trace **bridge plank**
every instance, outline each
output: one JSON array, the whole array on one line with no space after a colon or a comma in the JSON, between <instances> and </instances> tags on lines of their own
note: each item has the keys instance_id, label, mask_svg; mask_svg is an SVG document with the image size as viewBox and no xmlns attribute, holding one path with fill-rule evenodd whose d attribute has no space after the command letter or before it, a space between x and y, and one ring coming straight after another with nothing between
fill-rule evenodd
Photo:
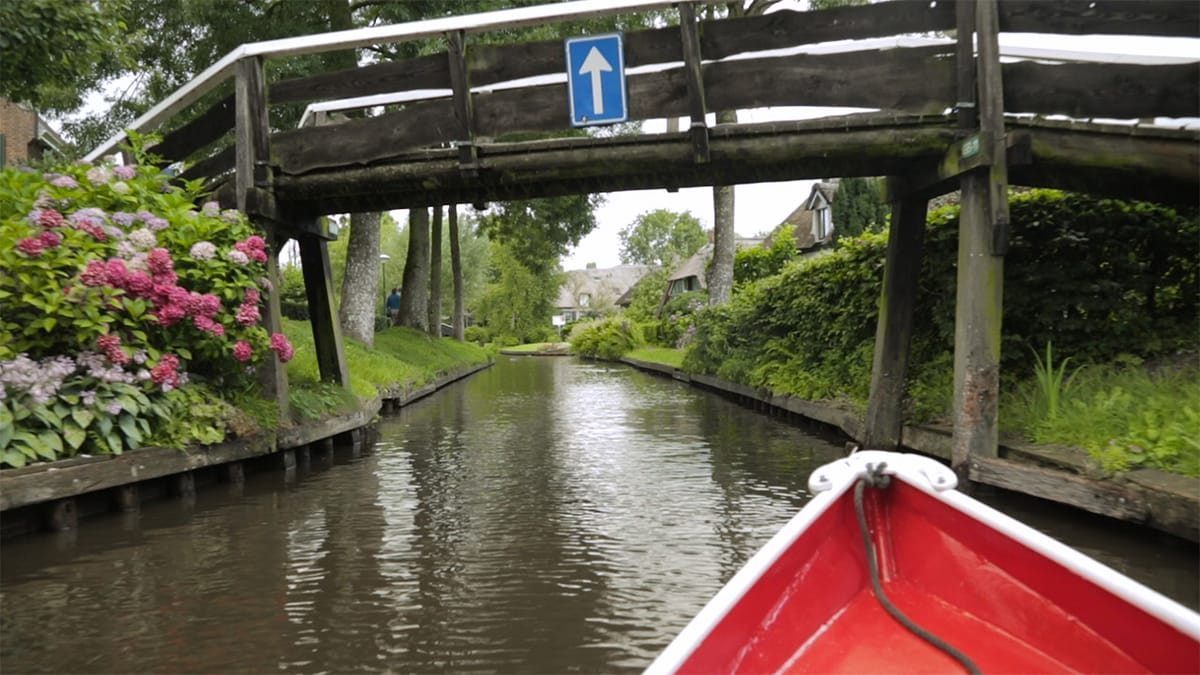
<instances>
[{"instance_id":1,"label":"bridge plank","mask_svg":"<svg viewBox=\"0 0 1200 675\"><path fill-rule=\"evenodd\" d=\"M160 156L168 163L185 159L198 150L209 145L233 129L235 121L235 96L230 94L215 103L199 115L181 127L164 136L161 142L153 147L152 151Z\"/></svg>"},{"instance_id":2,"label":"bridge plank","mask_svg":"<svg viewBox=\"0 0 1200 675\"><path fill-rule=\"evenodd\" d=\"M1200 63L1169 65L1104 64L1078 63L1050 64L1023 61L1003 64L1005 110L1009 113L1031 112L1045 115L1062 114L1079 118L1099 117L1106 118L1182 117L1195 116L1200 107Z\"/></svg>"},{"instance_id":3,"label":"bridge plank","mask_svg":"<svg viewBox=\"0 0 1200 675\"><path fill-rule=\"evenodd\" d=\"M1005 32L1022 32L1068 34L1109 34L1177 37L1200 37L1200 4L1192 0L1058 0L1052 3L1041 0L1001 0L999 7L1000 31Z\"/></svg>"}]
</instances>

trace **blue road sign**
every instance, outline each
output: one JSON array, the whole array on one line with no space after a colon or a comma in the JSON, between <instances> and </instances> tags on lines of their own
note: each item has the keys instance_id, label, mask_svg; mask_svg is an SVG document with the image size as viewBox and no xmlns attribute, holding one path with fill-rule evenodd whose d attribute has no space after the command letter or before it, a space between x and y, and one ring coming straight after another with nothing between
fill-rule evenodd
<instances>
[{"instance_id":1,"label":"blue road sign","mask_svg":"<svg viewBox=\"0 0 1200 675\"><path fill-rule=\"evenodd\" d=\"M565 42L568 82L572 124L576 127L620 122L628 119L628 108L623 53L623 36L619 33L601 35L567 38Z\"/></svg>"}]
</instances>

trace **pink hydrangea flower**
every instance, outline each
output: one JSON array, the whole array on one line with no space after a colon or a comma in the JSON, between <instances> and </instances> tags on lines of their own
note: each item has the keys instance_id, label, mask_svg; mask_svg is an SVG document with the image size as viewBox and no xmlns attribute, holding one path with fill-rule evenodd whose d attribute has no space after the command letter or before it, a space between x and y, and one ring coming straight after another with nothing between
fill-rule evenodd
<instances>
[{"instance_id":1,"label":"pink hydrangea flower","mask_svg":"<svg viewBox=\"0 0 1200 675\"><path fill-rule=\"evenodd\" d=\"M139 271L129 273L126 278L125 285L125 289L131 293L135 298L149 298L153 290L153 281L149 275L144 272Z\"/></svg>"},{"instance_id":2,"label":"pink hydrangea flower","mask_svg":"<svg viewBox=\"0 0 1200 675\"><path fill-rule=\"evenodd\" d=\"M251 326L256 324L261 318L259 310L256 305L248 303L242 303L239 307L236 313L236 321L243 326Z\"/></svg>"},{"instance_id":3,"label":"pink hydrangea flower","mask_svg":"<svg viewBox=\"0 0 1200 675\"><path fill-rule=\"evenodd\" d=\"M168 387L171 388L178 386L179 380L179 375L176 369L180 363L178 357L169 353L165 353L160 359L158 364L150 370L151 381L157 384L163 385L165 391L169 391Z\"/></svg>"},{"instance_id":4,"label":"pink hydrangea flower","mask_svg":"<svg viewBox=\"0 0 1200 675\"><path fill-rule=\"evenodd\" d=\"M250 260L249 256L244 252L237 250L230 250L227 255L228 259L238 265L245 265L249 264Z\"/></svg>"},{"instance_id":5,"label":"pink hydrangea flower","mask_svg":"<svg viewBox=\"0 0 1200 675\"><path fill-rule=\"evenodd\" d=\"M248 342L244 340L239 340L234 346L233 351L233 355L235 359L241 362L245 362L249 361L253 354L253 350Z\"/></svg>"},{"instance_id":6,"label":"pink hydrangea flower","mask_svg":"<svg viewBox=\"0 0 1200 675\"><path fill-rule=\"evenodd\" d=\"M173 270L173 263L169 251L165 248L160 247L150 251L147 257L147 262L150 272L155 275L163 275Z\"/></svg>"},{"instance_id":7,"label":"pink hydrangea flower","mask_svg":"<svg viewBox=\"0 0 1200 675\"><path fill-rule=\"evenodd\" d=\"M270 338L270 346L272 350L276 351L278 357L281 362L285 363L289 361L293 358L295 353L293 347L284 334L278 333L273 333Z\"/></svg>"},{"instance_id":8,"label":"pink hydrangea flower","mask_svg":"<svg viewBox=\"0 0 1200 675\"><path fill-rule=\"evenodd\" d=\"M116 258L112 258L106 264L105 278L108 284L116 288L125 288L127 278L129 273L123 260Z\"/></svg>"},{"instance_id":9,"label":"pink hydrangea flower","mask_svg":"<svg viewBox=\"0 0 1200 675\"><path fill-rule=\"evenodd\" d=\"M38 238L46 249L57 248L62 242L62 236L51 230L46 230L41 233Z\"/></svg>"},{"instance_id":10,"label":"pink hydrangea flower","mask_svg":"<svg viewBox=\"0 0 1200 675\"><path fill-rule=\"evenodd\" d=\"M78 182L72 177L61 175L56 175L49 180L51 185L63 188L78 188L79 186Z\"/></svg>"},{"instance_id":11,"label":"pink hydrangea flower","mask_svg":"<svg viewBox=\"0 0 1200 675\"><path fill-rule=\"evenodd\" d=\"M107 272L107 266L103 261L93 260L88 263L86 268L80 275L81 282L86 286L91 287L97 287L106 284Z\"/></svg>"},{"instance_id":12,"label":"pink hydrangea flower","mask_svg":"<svg viewBox=\"0 0 1200 675\"><path fill-rule=\"evenodd\" d=\"M260 300L260 294L258 290L251 288L246 290L245 295L245 302L254 304L258 304Z\"/></svg>"},{"instance_id":13,"label":"pink hydrangea flower","mask_svg":"<svg viewBox=\"0 0 1200 675\"><path fill-rule=\"evenodd\" d=\"M129 180L135 177L136 173L136 167L129 165L121 165L123 166L118 166L113 169L113 173L122 180Z\"/></svg>"},{"instance_id":14,"label":"pink hydrangea flower","mask_svg":"<svg viewBox=\"0 0 1200 675\"><path fill-rule=\"evenodd\" d=\"M19 251L31 257L37 257L43 252L44 244L39 238L30 237L20 240L17 245Z\"/></svg>"},{"instance_id":15,"label":"pink hydrangea flower","mask_svg":"<svg viewBox=\"0 0 1200 675\"><path fill-rule=\"evenodd\" d=\"M61 213L53 209L44 209L32 212L31 216L36 213L35 223L45 228L56 228L63 227L66 222Z\"/></svg>"},{"instance_id":16,"label":"pink hydrangea flower","mask_svg":"<svg viewBox=\"0 0 1200 675\"><path fill-rule=\"evenodd\" d=\"M195 307L190 309L192 314L202 316L213 317L220 312L221 306L221 299L212 294L203 294L199 299Z\"/></svg>"},{"instance_id":17,"label":"pink hydrangea flower","mask_svg":"<svg viewBox=\"0 0 1200 675\"><path fill-rule=\"evenodd\" d=\"M158 324L165 327L172 326L187 316L185 308L179 305L173 304L168 304L159 308L156 313Z\"/></svg>"}]
</instances>

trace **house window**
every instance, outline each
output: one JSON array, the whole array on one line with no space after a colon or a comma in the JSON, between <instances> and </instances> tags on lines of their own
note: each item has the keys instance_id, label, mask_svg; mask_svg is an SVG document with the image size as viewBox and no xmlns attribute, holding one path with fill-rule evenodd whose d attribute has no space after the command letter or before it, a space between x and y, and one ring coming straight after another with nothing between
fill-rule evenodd
<instances>
[{"instance_id":1,"label":"house window","mask_svg":"<svg viewBox=\"0 0 1200 675\"><path fill-rule=\"evenodd\" d=\"M817 241L822 241L828 238L832 232L831 214L829 207L822 207L814 212L814 236Z\"/></svg>"},{"instance_id":2,"label":"house window","mask_svg":"<svg viewBox=\"0 0 1200 675\"><path fill-rule=\"evenodd\" d=\"M578 299L580 307L588 307L590 303L590 294L586 293L581 293Z\"/></svg>"}]
</instances>

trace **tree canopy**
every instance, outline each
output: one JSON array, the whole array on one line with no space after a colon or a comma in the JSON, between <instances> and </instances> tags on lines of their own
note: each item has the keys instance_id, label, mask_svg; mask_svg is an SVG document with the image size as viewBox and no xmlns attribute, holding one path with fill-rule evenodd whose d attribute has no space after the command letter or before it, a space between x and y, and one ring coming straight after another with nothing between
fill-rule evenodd
<instances>
[{"instance_id":1,"label":"tree canopy","mask_svg":"<svg viewBox=\"0 0 1200 675\"><path fill-rule=\"evenodd\" d=\"M707 237L698 219L688 211L680 213L658 208L640 215L619 233L621 242L620 259L623 264L642 264L667 266L692 255L707 243Z\"/></svg>"},{"instance_id":2,"label":"tree canopy","mask_svg":"<svg viewBox=\"0 0 1200 675\"><path fill-rule=\"evenodd\" d=\"M10 0L0 3L0 62L3 66L3 76L0 80L0 95L17 102L29 103L42 110L61 112L70 111L82 105L85 93L103 79L114 75L130 64L126 54L127 26L123 18L126 0L97 0L90 2L55 0Z\"/></svg>"}]
</instances>

